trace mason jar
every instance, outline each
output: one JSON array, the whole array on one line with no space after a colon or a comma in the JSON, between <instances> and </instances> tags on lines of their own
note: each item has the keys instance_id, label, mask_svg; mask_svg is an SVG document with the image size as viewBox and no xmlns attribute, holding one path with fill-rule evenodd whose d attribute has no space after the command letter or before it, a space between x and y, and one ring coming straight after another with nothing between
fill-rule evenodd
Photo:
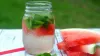
<instances>
[{"instance_id":1,"label":"mason jar","mask_svg":"<svg viewBox=\"0 0 100 56\"><path fill-rule=\"evenodd\" d=\"M46 53L44 52L49 53L51 52L53 48L55 36L54 38L55 33L54 35L55 30L55 26L54 19L52 12L52 6L51 2L45 1L30 1L26 3L26 6L25 13L22 20L22 27L23 31L22 29L23 33L23 42L26 52L33 55L35 54Z\"/></svg>"}]
</instances>

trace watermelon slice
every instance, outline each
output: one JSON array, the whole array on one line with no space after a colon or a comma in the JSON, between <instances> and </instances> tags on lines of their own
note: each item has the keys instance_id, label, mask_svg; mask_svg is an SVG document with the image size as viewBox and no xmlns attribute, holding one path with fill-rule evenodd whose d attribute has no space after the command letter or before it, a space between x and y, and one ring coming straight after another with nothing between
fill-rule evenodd
<instances>
[{"instance_id":1,"label":"watermelon slice","mask_svg":"<svg viewBox=\"0 0 100 56\"><path fill-rule=\"evenodd\" d=\"M76 52L82 51L83 48L80 46L76 46L67 48L67 46L65 42L63 40L61 43L60 41L57 45L59 50L67 51L71 51L75 52L78 51Z\"/></svg>"},{"instance_id":2,"label":"watermelon slice","mask_svg":"<svg viewBox=\"0 0 100 56\"><path fill-rule=\"evenodd\" d=\"M78 52L66 51L66 54L69 56L84 56L86 55L82 52Z\"/></svg>"},{"instance_id":3,"label":"watermelon slice","mask_svg":"<svg viewBox=\"0 0 100 56\"><path fill-rule=\"evenodd\" d=\"M82 52L90 54L95 54L96 50L96 44L91 44L87 45L77 46L67 48L67 46L65 42L60 42L58 45L58 49L60 50L67 51L78 52Z\"/></svg>"},{"instance_id":4,"label":"watermelon slice","mask_svg":"<svg viewBox=\"0 0 100 56\"><path fill-rule=\"evenodd\" d=\"M95 56L95 54L90 54L82 52L76 52L70 51L66 51L66 54L69 56Z\"/></svg>"},{"instance_id":5,"label":"watermelon slice","mask_svg":"<svg viewBox=\"0 0 100 56\"><path fill-rule=\"evenodd\" d=\"M89 30L83 29L63 29L62 31L61 29L61 34L63 38L63 39L66 43L68 48L69 47L77 46L90 44L100 42L100 34L97 33Z\"/></svg>"},{"instance_id":6,"label":"watermelon slice","mask_svg":"<svg viewBox=\"0 0 100 56\"><path fill-rule=\"evenodd\" d=\"M87 55L87 56L100 56L99 52L100 53L100 48L97 48L98 45L95 44L83 45L82 46L74 46L74 47L69 47L69 48L66 48L67 45L66 44L64 41L61 42L59 44L57 44L58 45L58 48L59 50L63 50L65 53L67 53L67 55L71 55L71 56L76 54L76 55ZM68 52L68 53L67 53Z\"/></svg>"},{"instance_id":7,"label":"watermelon slice","mask_svg":"<svg viewBox=\"0 0 100 56\"><path fill-rule=\"evenodd\" d=\"M63 41L57 44L58 48L58 49L62 50L66 53L67 53L68 56L76 56L74 55L79 56L100 56L99 53L100 48L99 50L96 50L97 46L98 45L94 44L100 42L100 34L98 32L90 31L92 30L80 29L64 29L60 31L62 32L61 33Z\"/></svg>"},{"instance_id":8,"label":"watermelon slice","mask_svg":"<svg viewBox=\"0 0 100 56\"><path fill-rule=\"evenodd\" d=\"M40 36L49 35L53 35L55 30L53 29L55 29L54 24L49 24L48 28L41 27L37 28L34 30L36 34L36 35Z\"/></svg>"}]
</instances>

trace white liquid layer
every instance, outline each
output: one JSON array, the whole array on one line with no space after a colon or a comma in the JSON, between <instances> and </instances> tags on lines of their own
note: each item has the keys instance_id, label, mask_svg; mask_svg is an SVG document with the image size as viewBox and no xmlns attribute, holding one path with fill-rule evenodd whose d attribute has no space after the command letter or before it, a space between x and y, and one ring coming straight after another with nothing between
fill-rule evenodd
<instances>
[{"instance_id":1,"label":"white liquid layer","mask_svg":"<svg viewBox=\"0 0 100 56\"><path fill-rule=\"evenodd\" d=\"M54 35L42 36L36 36L32 34L23 34L23 43L26 51L30 54L38 54L46 52L51 52L52 49L54 44Z\"/></svg>"}]
</instances>

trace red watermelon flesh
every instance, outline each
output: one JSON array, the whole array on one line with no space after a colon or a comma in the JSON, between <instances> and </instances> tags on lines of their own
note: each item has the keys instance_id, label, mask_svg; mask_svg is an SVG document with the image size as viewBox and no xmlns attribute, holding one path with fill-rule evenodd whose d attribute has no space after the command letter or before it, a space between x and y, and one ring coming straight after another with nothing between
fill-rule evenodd
<instances>
[{"instance_id":1,"label":"red watermelon flesh","mask_svg":"<svg viewBox=\"0 0 100 56\"><path fill-rule=\"evenodd\" d=\"M49 35L54 35L54 33L55 29L54 24L50 24L49 23L48 28L44 28L43 26L40 27L35 29L34 32L35 30L36 35L40 36Z\"/></svg>"},{"instance_id":2,"label":"red watermelon flesh","mask_svg":"<svg viewBox=\"0 0 100 56\"><path fill-rule=\"evenodd\" d=\"M100 56L100 48L97 48L96 51L95 56Z\"/></svg>"},{"instance_id":3,"label":"red watermelon flesh","mask_svg":"<svg viewBox=\"0 0 100 56\"><path fill-rule=\"evenodd\" d=\"M79 52L83 52L83 49L82 51L81 46L76 46L72 47L66 48L67 51Z\"/></svg>"},{"instance_id":4,"label":"red watermelon flesh","mask_svg":"<svg viewBox=\"0 0 100 56\"><path fill-rule=\"evenodd\" d=\"M58 45L58 49L63 50L69 56L79 55L80 56L83 55L83 56L100 56L100 48L97 48L96 52L91 50L91 51L89 51L89 48L88 45L82 45L82 46L74 46L74 47L65 48L68 46L66 44L64 41L57 44ZM92 52L95 52L95 54L89 54L89 52L91 52L92 51ZM93 45L92 43L91 45ZM90 48L92 47L92 46Z\"/></svg>"},{"instance_id":5,"label":"red watermelon flesh","mask_svg":"<svg viewBox=\"0 0 100 56\"><path fill-rule=\"evenodd\" d=\"M66 29L68 30L65 29L63 30L61 30L61 34L63 38L64 42L66 42L68 48L69 47L77 46L90 44L100 42L100 34L99 34L95 32L84 29Z\"/></svg>"},{"instance_id":6,"label":"red watermelon flesh","mask_svg":"<svg viewBox=\"0 0 100 56\"><path fill-rule=\"evenodd\" d=\"M93 54L90 54L86 52L83 51L83 49L87 50L88 49L83 47L83 48L81 47L86 45L95 43L100 42L100 34L96 32L84 29L66 29L68 30L64 29L66 30L61 30L61 34L63 38L63 41L57 44L58 48L58 49L62 50L66 53L67 53L68 56L76 56L74 55L78 56L100 56L99 53L100 53L100 49L95 52L97 53ZM97 55L95 55L95 54L96 54Z\"/></svg>"},{"instance_id":7,"label":"red watermelon flesh","mask_svg":"<svg viewBox=\"0 0 100 56\"><path fill-rule=\"evenodd\" d=\"M69 56L84 56L86 55L82 52L78 52L66 51L66 54Z\"/></svg>"},{"instance_id":8,"label":"red watermelon flesh","mask_svg":"<svg viewBox=\"0 0 100 56\"><path fill-rule=\"evenodd\" d=\"M70 47L68 48L65 42L63 40L61 43L60 41L57 45L58 49L60 50L67 51L80 52L81 51L82 52L83 51L81 47L82 46L78 46Z\"/></svg>"},{"instance_id":9,"label":"red watermelon flesh","mask_svg":"<svg viewBox=\"0 0 100 56\"><path fill-rule=\"evenodd\" d=\"M96 56L94 54L90 54L82 52L76 52L70 51L66 51L67 56Z\"/></svg>"},{"instance_id":10,"label":"red watermelon flesh","mask_svg":"<svg viewBox=\"0 0 100 56\"><path fill-rule=\"evenodd\" d=\"M59 50L66 50L66 43L63 41L57 44Z\"/></svg>"}]
</instances>

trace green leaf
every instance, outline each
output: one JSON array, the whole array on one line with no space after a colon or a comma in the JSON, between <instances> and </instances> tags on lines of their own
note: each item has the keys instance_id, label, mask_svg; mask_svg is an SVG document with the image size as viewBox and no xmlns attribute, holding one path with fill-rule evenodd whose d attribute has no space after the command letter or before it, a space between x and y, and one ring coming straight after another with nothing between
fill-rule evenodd
<instances>
[{"instance_id":1,"label":"green leaf","mask_svg":"<svg viewBox=\"0 0 100 56\"><path fill-rule=\"evenodd\" d=\"M45 53L41 54L37 54L36 56L58 56L56 54L52 54L52 55L49 53Z\"/></svg>"},{"instance_id":2,"label":"green leaf","mask_svg":"<svg viewBox=\"0 0 100 56\"><path fill-rule=\"evenodd\" d=\"M49 23L54 23L54 19L52 17L50 20L49 18Z\"/></svg>"},{"instance_id":3,"label":"green leaf","mask_svg":"<svg viewBox=\"0 0 100 56\"><path fill-rule=\"evenodd\" d=\"M28 19L25 19L26 25L28 28L29 29L33 28L32 27L32 21L29 17Z\"/></svg>"},{"instance_id":4,"label":"green leaf","mask_svg":"<svg viewBox=\"0 0 100 56\"><path fill-rule=\"evenodd\" d=\"M43 25L44 23L44 22L37 20L33 20L32 23L32 28L37 28Z\"/></svg>"},{"instance_id":5,"label":"green leaf","mask_svg":"<svg viewBox=\"0 0 100 56\"><path fill-rule=\"evenodd\" d=\"M40 15L36 14L34 16L33 14L33 19L36 20L40 20L44 18L45 17Z\"/></svg>"},{"instance_id":6,"label":"green leaf","mask_svg":"<svg viewBox=\"0 0 100 56\"><path fill-rule=\"evenodd\" d=\"M40 20L44 22L43 26L46 28L48 28L49 22L49 17L48 16L44 16L44 18Z\"/></svg>"},{"instance_id":7,"label":"green leaf","mask_svg":"<svg viewBox=\"0 0 100 56\"><path fill-rule=\"evenodd\" d=\"M51 56L51 54L49 53L45 53L42 55L47 56Z\"/></svg>"},{"instance_id":8,"label":"green leaf","mask_svg":"<svg viewBox=\"0 0 100 56\"><path fill-rule=\"evenodd\" d=\"M46 29L48 26L48 18L49 20L48 16L43 16L36 14L32 17L34 17L33 20L36 20L32 22L32 26L34 27L31 28L37 28L43 25Z\"/></svg>"},{"instance_id":9,"label":"green leaf","mask_svg":"<svg viewBox=\"0 0 100 56\"><path fill-rule=\"evenodd\" d=\"M28 18L27 20L26 18L26 22L27 26L29 29L38 28L42 26L46 28L48 28L48 26L51 22L52 24L52 19L51 19L47 16L45 16L37 14L33 14L29 17Z\"/></svg>"},{"instance_id":10,"label":"green leaf","mask_svg":"<svg viewBox=\"0 0 100 56\"><path fill-rule=\"evenodd\" d=\"M35 55L38 56L45 56L42 54L37 54L39 55Z\"/></svg>"},{"instance_id":11,"label":"green leaf","mask_svg":"<svg viewBox=\"0 0 100 56\"><path fill-rule=\"evenodd\" d=\"M37 56L51 56L51 54L49 53L45 53L36 55Z\"/></svg>"}]
</instances>

